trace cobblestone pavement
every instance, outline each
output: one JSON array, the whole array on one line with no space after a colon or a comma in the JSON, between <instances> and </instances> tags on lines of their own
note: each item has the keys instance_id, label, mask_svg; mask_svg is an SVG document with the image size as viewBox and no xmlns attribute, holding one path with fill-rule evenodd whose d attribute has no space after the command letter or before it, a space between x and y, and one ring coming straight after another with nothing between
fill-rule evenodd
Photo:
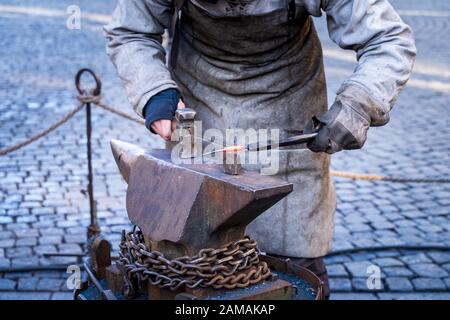
<instances>
[{"instance_id":1,"label":"cobblestone pavement","mask_svg":"<svg viewBox=\"0 0 450 320\"><path fill-rule=\"evenodd\" d=\"M114 70L105 54L101 28L114 6L114 1L49 1L4 0L0 6L0 37L4 45L0 46L0 148L11 145L46 127L75 106L73 76L80 67L92 67L102 76L104 101L130 110ZM89 219L88 201L80 191L86 184L84 114L80 114L56 131L35 143L0 159L0 268L77 263L75 258L42 256L46 252L81 252ZM332 166L337 170L372 173L405 177L449 177L450 145L447 140L450 135L450 38L450 2L443 0L423 1L397 0L392 2L415 31L419 53L414 75L399 99L388 126L370 129L369 139L363 150L340 153L334 156ZM354 181L337 177L338 208L333 250L391 245L450 245L450 185ZM401 250L363 251L351 254L340 254L326 258L335 299L450 299L450 252ZM162 146L160 142L140 126L94 107L94 185L102 230L117 248L121 230L129 227L124 201L126 186L119 175L109 149L109 139L116 138L149 147ZM67 274L63 271L3 273L0 278L0 299L71 299L65 284ZM339 49L328 39L323 17L315 21L323 42L330 102L341 81L354 69L354 54ZM66 8L73 4L79 5L82 11L91 14L82 20L81 30L66 29ZM367 287L368 271L372 265L380 267L381 287L374 291Z\"/></svg>"}]
</instances>

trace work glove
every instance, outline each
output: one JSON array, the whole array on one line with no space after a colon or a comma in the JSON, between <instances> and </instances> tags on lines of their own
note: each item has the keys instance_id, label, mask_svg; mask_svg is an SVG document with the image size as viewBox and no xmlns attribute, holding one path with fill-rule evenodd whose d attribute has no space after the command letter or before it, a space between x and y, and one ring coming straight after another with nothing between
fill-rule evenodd
<instances>
[{"instance_id":1,"label":"work glove","mask_svg":"<svg viewBox=\"0 0 450 320\"><path fill-rule=\"evenodd\" d=\"M143 113L145 120L145 125L152 133L160 135L164 140L170 140L172 132L172 119L174 118L175 112L178 108L184 108L184 103L180 99L180 95L178 90L171 88L160 92L152 97L147 103L144 108Z\"/></svg>"},{"instance_id":2,"label":"work glove","mask_svg":"<svg viewBox=\"0 0 450 320\"><path fill-rule=\"evenodd\" d=\"M360 149L364 144L366 140L368 130L370 126L370 118L363 110L359 110L345 101L337 100L332 106L324 115L319 118L314 117L306 126L305 133L319 131L314 140L310 141L307 146L312 152L324 152L331 154L343 150Z\"/></svg>"}]
</instances>

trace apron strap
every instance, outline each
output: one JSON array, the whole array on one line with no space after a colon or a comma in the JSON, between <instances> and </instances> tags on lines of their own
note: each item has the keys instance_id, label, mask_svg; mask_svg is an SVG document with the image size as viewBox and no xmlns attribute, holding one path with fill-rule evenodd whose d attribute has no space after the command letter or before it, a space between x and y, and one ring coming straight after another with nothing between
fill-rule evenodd
<instances>
[{"instance_id":1,"label":"apron strap","mask_svg":"<svg viewBox=\"0 0 450 320\"><path fill-rule=\"evenodd\" d=\"M293 24L294 21L296 16L296 5L295 0L290 0L289 4L288 5L288 24Z\"/></svg>"},{"instance_id":2,"label":"apron strap","mask_svg":"<svg viewBox=\"0 0 450 320\"><path fill-rule=\"evenodd\" d=\"M182 7L186 1L187 0L175 0L175 8L177 13L180 9L181 10Z\"/></svg>"},{"instance_id":3,"label":"apron strap","mask_svg":"<svg viewBox=\"0 0 450 320\"><path fill-rule=\"evenodd\" d=\"M180 12L183 6L187 1L188 0L174 0L175 11L169 33L169 35L171 39L170 47L169 66L171 68L175 68L178 54L178 42L179 24Z\"/></svg>"}]
</instances>

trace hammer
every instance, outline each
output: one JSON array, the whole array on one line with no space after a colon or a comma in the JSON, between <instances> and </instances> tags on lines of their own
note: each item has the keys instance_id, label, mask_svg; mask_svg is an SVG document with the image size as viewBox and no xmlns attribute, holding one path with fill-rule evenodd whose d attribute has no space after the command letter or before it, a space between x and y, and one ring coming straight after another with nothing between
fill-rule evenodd
<instances>
[{"instance_id":1,"label":"hammer","mask_svg":"<svg viewBox=\"0 0 450 320\"><path fill-rule=\"evenodd\" d=\"M190 139L190 149L183 148L181 154L181 158L187 158L194 157L198 155L198 149L195 144L194 123L196 111L190 108L184 108L176 110L174 119L172 125L175 130L180 130L182 135L181 139ZM167 149L171 149L179 142L175 141L170 141L166 143Z\"/></svg>"}]
</instances>

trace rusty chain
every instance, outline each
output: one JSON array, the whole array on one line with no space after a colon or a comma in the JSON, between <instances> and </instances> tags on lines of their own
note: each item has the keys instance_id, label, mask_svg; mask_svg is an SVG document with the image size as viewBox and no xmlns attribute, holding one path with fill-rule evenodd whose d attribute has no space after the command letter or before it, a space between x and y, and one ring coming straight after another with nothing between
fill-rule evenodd
<instances>
[{"instance_id":1,"label":"rusty chain","mask_svg":"<svg viewBox=\"0 0 450 320\"><path fill-rule=\"evenodd\" d=\"M259 260L259 252L256 241L246 237L229 243L219 249L209 248L200 250L194 257L185 256L173 259L168 259L160 252L151 250L145 245L142 233L136 228L132 231L127 233L123 232L118 262L125 270L129 280L137 282L139 288L148 283L163 288L176 290L184 286L191 288L203 288L226 289L243 288L260 282L272 275L267 263Z\"/></svg>"}]
</instances>

